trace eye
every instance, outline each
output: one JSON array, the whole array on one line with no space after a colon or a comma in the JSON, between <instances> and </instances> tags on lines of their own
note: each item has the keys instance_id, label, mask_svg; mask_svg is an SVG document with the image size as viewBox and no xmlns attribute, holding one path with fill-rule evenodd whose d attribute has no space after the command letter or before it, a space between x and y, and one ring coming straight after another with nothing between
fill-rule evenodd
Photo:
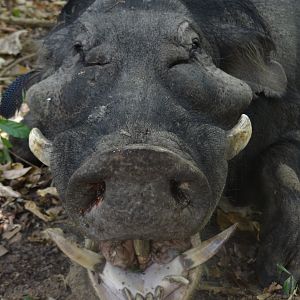
<instances>
[{"instance_id":1,"label":"eye","mask_svg":"<svg viewBox=\"0 0 300 300\"><path fill-rule=\"evenodd\" d=\"M79 41L77 41L73 46L75 53L80 55L80 58L83 63L85 60L85 55L82 43Z\"/></svg>"},{"instance_id":2,"label":"eye","mask_svg":"<svg viewBox=\"0 0 300 300\"><path fill-rule=\"evenodd\" d=\"M96 47L95 47L86 53L85 62L87 66L104 66L110 64L111 60L111 53L105 46L101 45Z\"/></svg>"}]
</instances>

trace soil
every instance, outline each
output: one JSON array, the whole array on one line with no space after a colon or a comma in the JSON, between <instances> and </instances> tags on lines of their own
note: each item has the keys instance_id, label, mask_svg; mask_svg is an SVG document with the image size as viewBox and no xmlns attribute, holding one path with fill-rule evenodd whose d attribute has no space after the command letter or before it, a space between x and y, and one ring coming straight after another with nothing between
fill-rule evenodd
<instances>
[{"instance_id":1,"label":"soil","mask_svg":"<svg viewBox=\"0 0 300 300\"><path fill-rule=\"evenodd\" d=\"M69 260L53 245L27 241L28 234L25 234L21 241L12 245L8 248L10 252L0 259L0 294L3 300L36 299L65 299L70 292L64 282L69 269Z\"/></svg>"}]
</instances>

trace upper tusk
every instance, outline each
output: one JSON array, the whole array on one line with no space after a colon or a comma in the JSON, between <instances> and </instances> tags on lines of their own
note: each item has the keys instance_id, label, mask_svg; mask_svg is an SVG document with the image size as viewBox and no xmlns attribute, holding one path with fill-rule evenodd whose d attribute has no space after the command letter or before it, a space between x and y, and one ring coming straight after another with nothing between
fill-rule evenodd
<instances>
[{"instance_id":1,"label":"upper tusk","mask_svg":"<svg viewBox=\"0 0 300 300\"><path fill-rule=\"evenodd\" d=\"M49 236L56 244L60 250L74 262L91 271L95 271L96 267L104 262L104 258L99 254L84 248L79 248L76 244L69 241L65 239L60 229L50 228L45 230L45 231Z\"/></svg>"},{"instance_id":2,"label":"upper tusk","mask_svg":"<svg viewBox=\"0 0 300 300\"><path fill-rule=\"evenodd\" d=\"M226 157L227 161L233 158L237 155L246 147L249 142L252 135L252 125L250 120L248 116L244 114L243 114L239 120L236 126L234 127L230 130L226 132L227 144Z\"/></svg>"},{"instance_id":3,"label":"upper tusk","mask_svg":"<svg viewBox=\"0 0 300 300\"><path fill-rule=\"evenodd\" d=\"M47 166L50 166L50 157L51 153L52 145L51 141L46 138L41 132L39 129L35 128L31 130L29 137L29 147L31 151L41 162Z\"/></svg>"}]
</instances>

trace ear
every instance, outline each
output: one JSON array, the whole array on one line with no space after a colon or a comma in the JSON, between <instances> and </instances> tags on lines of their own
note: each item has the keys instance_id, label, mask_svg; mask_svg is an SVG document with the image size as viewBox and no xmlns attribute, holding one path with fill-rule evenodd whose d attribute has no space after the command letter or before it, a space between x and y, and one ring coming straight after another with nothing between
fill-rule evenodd
<instances>
[{"instance_id":1,"label":"ear","mask_svg":"<svg viewBox=\"0 0 300 300\"><path fill-rule=\"evenodd\" d=\"M66 24L71 23L77 19L95 0L83 0L85 1L79 0L69 0L62 10L60 15L58 18L58 22L60 23L64 23Z\"/></svg>"},{"instance_id":2,"label":"ear","mask_svg":"<svg viewBox=\"0 0 300 300\"><path fill-rule=\"evenodd\" d=\"M219 67L229 74L248 83L254 94L264 93L267 96L280 97L285 93L287 86L287 78L283 67L277 62L270 59L272 53L275 49L275 45L272 39L269 28L265 21L251 0L234 1L222 0L211 0L207 1L189 0L181 0L185 2L194 18L200 25L203 31L212 45L217 45L218 50L217 57L215 60Z\"/></svg>"},{"instance_id":3,"label":"ear","mask_svg":"<svg viewBox=\"0 0 300 300\"><path fill-rule=\"evenodd\" d=\"M267 39L262 40L257 37L253 37L253 33L242 32L247 35L248 40L241 36L239 38L237 35L222 49L221 54L222 58L221 63L221 68L226 72L246 82L251 88L254 94L258 94L262 93L269 97L281 97L285 94L287 87L287 77L283 67L280 63L270 58L272 49L273 51L272 41Z\"/></svg>"}]
</instances>

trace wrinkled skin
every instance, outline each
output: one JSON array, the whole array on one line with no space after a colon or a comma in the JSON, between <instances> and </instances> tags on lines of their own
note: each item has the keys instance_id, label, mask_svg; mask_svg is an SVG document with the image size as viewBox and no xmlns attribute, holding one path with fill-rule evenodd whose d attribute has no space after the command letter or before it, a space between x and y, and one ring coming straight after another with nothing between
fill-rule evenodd
<instances>
[{"instance_id":1,"label":"wrinkled skin","mask_svg":"<svg viewBox=\"0 0 300 300\"><path fill-rule=\"evenodd\" d=\"M254 6L248 1L177 1L128 1L114 5L115 1L96 0L81 4L71 1L65 9L58 25L46 38L40 56L42 80L30 88L27 95L31 110L27 121L32 126L40 128L47 138L52 141L51 166L57 188L71 217L85 235L94 240L111 240L144 239L155 240L184 239L203 229L223 193L238 202L250 198L259 200L265 210L258 264L260 280L265 284L275 279L277 262L284 265L299 279L300 249L299 229L300 203L300 128L299 121L300 99L297 91L299 67L291 67L290 57L298 43L295 31L290 48L283 52L278 38L272 42L272 34ZM242 113L248 113L253 125L253 138L246 150L228 163L226 131L234 126ZM298 22L296 1L290 1L295 15L292 20L286 15L289 22ZM257 1L257 5L267 16L268 4ZM271 23L271 29L276 31L276 23ZM274 51L279 46L277 58Z\"/></svg>"}]
</instances>

